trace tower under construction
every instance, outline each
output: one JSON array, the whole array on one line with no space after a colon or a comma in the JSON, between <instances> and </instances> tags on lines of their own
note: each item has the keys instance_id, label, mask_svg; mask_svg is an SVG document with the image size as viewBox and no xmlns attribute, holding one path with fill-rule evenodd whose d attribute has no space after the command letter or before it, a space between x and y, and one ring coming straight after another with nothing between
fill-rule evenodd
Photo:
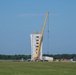
<instances>
[{"instance_id":1,"label":"tower under construction","mask_svg":"<svg viewBox=\"0 0 76 75\"><path fill-rule=\"evenodd\" d=\"M37 33L33 33L30 35L31 39L31 60L33 61L35 59L36 53L37 53L40 40L40 38L41 34ZM42 45L41 43L41 47L38 58L40 60L42 60Z\"/></svg>"},{"instance_id":2,"label":"tower under construction","mask_svg":"<svg viewBox=\"0 0 76 75\"><path fill-rule=\"evenodd\" d=\"M42 60L42 45L43 39L44 31L46 24L46 22L48 17L48 13L47 11L46 16L44 20L44 24L42 28L42 32L40 33L34 33L30 35L31 37L31 60L34 61L38 60Z\"/></svg>"}]
</instances>

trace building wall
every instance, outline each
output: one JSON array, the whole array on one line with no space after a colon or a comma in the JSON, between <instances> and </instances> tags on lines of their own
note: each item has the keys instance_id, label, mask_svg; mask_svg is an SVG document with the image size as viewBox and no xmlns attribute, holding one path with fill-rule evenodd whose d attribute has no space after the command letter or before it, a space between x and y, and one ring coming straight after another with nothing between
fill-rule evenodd
<instances>
[{"instance_id":1,"label":"building wall","mask_svg":"<svg viewBox=\"0 0 76 75\"><path fill-rule=\"evenodd\" d=\"M34 33L30 35L31 39L31 60L34 60L34 58L36 55L36 53L40 39L40 35L42 34ZM41 48L39 58L40 59L42 60L42 45L41 43Z\"/></svg>"}]
</instances>

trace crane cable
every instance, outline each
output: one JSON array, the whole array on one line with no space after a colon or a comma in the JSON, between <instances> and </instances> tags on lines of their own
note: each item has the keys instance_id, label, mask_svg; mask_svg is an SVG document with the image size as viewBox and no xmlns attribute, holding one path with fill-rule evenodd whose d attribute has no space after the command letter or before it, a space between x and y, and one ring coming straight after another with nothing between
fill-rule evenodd
<instances>
[{"instance_id":1,"label":"crane cable","mask_svg":"<svg viewBox=\"0 0 76 75\"><path fill-rule=\"evenodd\" d=\"M49 54L49 48L50 42L49 38L50 40L49 36L50 38L49 31L49 12L48 14L48 23L47 27L48 25L47 29L48 27L47 33L48 41L47 45L48 49L47 53Z\"/></svg>"}]
</instances>

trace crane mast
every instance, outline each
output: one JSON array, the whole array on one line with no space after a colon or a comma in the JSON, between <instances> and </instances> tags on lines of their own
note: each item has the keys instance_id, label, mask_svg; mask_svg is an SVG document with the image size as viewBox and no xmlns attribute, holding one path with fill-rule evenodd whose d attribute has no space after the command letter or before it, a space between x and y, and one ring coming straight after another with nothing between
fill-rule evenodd
<instances>
[{"instance_id":1,"label":"crane mast","mask_svg":"<svg viewBox=\"0 0 76 75\"><path fill-rule=\"evenodd\" d=\"M40 51L43 38L45 26L46 26L46 22L48 17L48 12L46 12L46 16L44 20L44 24L42 28L42 31L40 36L40 40L38 46L38 47L35 58L33 59L36 60L40 60L38 59Z\"/></svg>"}]
</instances>

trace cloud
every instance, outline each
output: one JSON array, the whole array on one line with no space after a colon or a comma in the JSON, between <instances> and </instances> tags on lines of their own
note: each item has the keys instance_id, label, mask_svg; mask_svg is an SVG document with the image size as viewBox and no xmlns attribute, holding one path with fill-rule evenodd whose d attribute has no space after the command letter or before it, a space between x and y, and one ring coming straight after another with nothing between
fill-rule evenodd
<instances>
[{"instance_id":1,"label":"cloud","mask_svg":"<svg viewBox=\"0 0 76 75\"><path fill-rule=\"evenodd\" d=\"M57 16L62 14L59 13L54 13L52 14L52 13L48 15L50 16Z\"/></svg>"},{"instance_id":2,"label":"cloud","mask_svg":"<svg viewBox=\"0 0 76 75\"><path fill-rule=\"evenodd\" d=\"M17 14L17 16L24 17L30 17L41 16L45 16L45 14L39 13L40 14L34 13L25 13L23 14ZM56 16L61 14L56 13L52 13L54 14L50 13L49 16Z\"/></svg>"},{"instance_id":3,"label":"cloud","mask_svg":"<svg viewBox=\"0 0 76 75\"><path fill-rule=\"evenodd\" d=\"M43 14L41 14L29 13L28 14L26 13L24 14L19 14L16 16L28 17L39 16L43 16Z\"/></svg>"}]
</instances>

